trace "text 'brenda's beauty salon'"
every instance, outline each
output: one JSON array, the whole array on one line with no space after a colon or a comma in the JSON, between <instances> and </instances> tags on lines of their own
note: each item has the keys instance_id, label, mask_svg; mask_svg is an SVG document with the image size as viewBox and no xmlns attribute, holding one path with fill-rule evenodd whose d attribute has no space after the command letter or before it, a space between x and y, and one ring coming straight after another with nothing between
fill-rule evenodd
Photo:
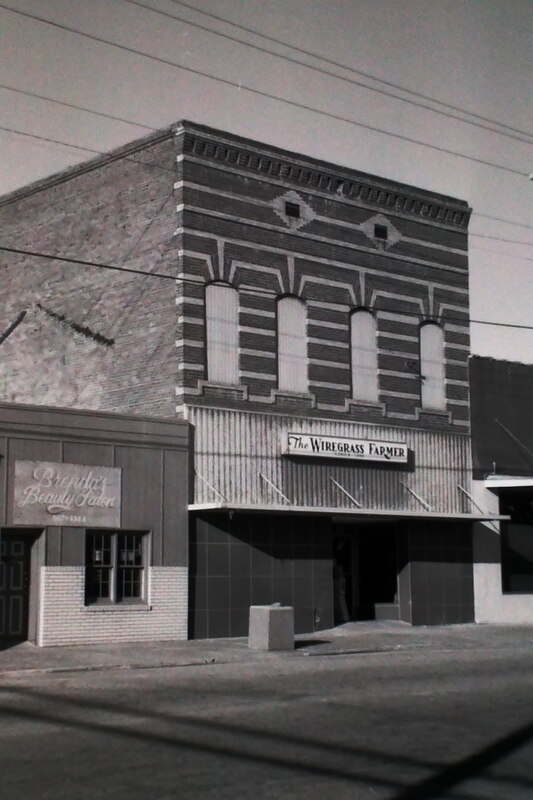
<instances>
[{"instance_id":1,"label":"text 'brenda's beauty salon'","mask_svg":"<svg viewBox=\"0 0 533 800\"><path fill-rule=\"evenodd\" d=\"M14 517L15 521L29 523L83 524L103 525L116 524L119 519L121 496L121 470L117 468L48 462L18 461L15 464L15 482Z\"/></svg>"}]
</instances>

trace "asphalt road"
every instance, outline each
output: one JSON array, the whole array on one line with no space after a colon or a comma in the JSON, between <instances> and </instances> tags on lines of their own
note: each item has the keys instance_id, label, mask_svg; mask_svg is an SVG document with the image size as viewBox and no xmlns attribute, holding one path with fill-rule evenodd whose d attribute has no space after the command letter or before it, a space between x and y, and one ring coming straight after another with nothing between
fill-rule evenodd
<instances>
[{"instance_id":1,"label":"asphalt road","mask_svg":"<svg viewBox=\"0 0 533 800\"><path fill-rule=\"evenodd\" d=\"M0 687L0 797L4 800L185 800L195 798L342 800L417 800L435 798L462 800L533 800L533 714L530 641L492 649L414 649L393 652L338 655L266 654L253 663L219 664L191 667L21 676L4 679Z\"/></svg>"}]
</instances>

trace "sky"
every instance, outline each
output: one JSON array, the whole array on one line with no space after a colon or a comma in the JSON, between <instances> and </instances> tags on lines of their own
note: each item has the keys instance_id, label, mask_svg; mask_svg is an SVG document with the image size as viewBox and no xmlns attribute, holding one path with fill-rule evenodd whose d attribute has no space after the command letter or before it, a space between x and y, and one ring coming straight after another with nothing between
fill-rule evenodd
<instances>
[{"instance_id":1,"label":"sky","mask_svg":"<svg viewBox=\"0 0 533 800\"><path fill-rule=\"evenodd\" d=\"M531 44L533 4L527 0L251 0L25 0L0 0L0 195L91 157L93 151L105 152L184 118L348 167L464 199L474 208L469 230L471 311L472 322L472 353L533 364L533 263L531 202L533 191L531 149Z\"/></svg>"}]
</instances>

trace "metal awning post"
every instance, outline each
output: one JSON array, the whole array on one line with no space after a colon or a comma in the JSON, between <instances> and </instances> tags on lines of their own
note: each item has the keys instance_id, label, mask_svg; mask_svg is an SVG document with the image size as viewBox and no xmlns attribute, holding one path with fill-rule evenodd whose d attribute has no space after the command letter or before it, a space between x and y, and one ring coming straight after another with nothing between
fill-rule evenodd
<instances>
[{"instance_id":1,"label":"metal awning post","mask_svg":"<svg viewBox=\"0 0 533 800\"><path fill-rule=\"evenodd\" d=\"M265 476L261 473L259 473L259 477L263 480L281 497L290 505L293 505L292 501L284 495L282 491L271 481Z\"/></svg>"},{"instance_id":2,"label":"metal awning post","mask_svg":"<svg viewBox=\"0 0 533 800\"><path fill-rule=\"evenodd\" d=\"M352 501L357 508L361 508L361 504L339 483L332 477L330 475L330 481L345 495Z\"/></svg>"},{"instance_id":3,"label":"metal awning post","mask_svg":"<svg viewBox=\"0 0 533 800\"><path fill-rule=\"evenodd\" d=\"M427 511L433 511L433 507L429 504L422 498L412 489L408 485L401 480L400 483Z\"/></svg>"},{"instance_id":4,"label":"metal awning post","mask_svg":"<svg viewBox=\"0 0 533 800\"><path fill-rule=\"evenodd\" d=\"M195 469L195 473L200 480L206 485L207 485L210 490L221 500L225 503L227 502L227 498L221 493L206 479L197 471Z\"/></svg>"},{"instance_id":5,"label":"metal awning post","mask_svg":"<svg viewBox=\"0 0 533 800\"><path fill-rule=\"evenodd\" d=\"M489 513L478 504L467 490L459 484L457 484L457 488L461 493L465 495L474 507L482 514L487 515ZM500 534L499 528L495 522L489 520L489 524L491 524L496 532Z\"/></svg>"}]
</instances>

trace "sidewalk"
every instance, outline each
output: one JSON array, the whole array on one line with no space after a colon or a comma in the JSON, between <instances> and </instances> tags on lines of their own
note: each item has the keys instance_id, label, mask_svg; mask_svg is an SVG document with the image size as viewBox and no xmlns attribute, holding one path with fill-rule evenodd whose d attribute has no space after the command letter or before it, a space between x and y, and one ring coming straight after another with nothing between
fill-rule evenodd
<instances>
[{"instance_id":1,"label":"sidewalk","mask_svg":"<svg viewBox=\"0 0 533 800\"><path fill-rule=\"evenodd\" d=\"M330 630L296 636L296 650L288 652L259 652L248 649L246 638L109 644L40 648L26 642L7 647L0 644L0 679L20 673L66 672L94 670L146 669L187 666L197 666L216 663L252 663L263 658L292 658L345 655L418 649L446 650L503 649L520 644L530 646L533 655L533 626L493 625L478 625L474 624L431 627L411 627L405 623L393 622L351 622Z\"/></svg>"}]
</instances>

